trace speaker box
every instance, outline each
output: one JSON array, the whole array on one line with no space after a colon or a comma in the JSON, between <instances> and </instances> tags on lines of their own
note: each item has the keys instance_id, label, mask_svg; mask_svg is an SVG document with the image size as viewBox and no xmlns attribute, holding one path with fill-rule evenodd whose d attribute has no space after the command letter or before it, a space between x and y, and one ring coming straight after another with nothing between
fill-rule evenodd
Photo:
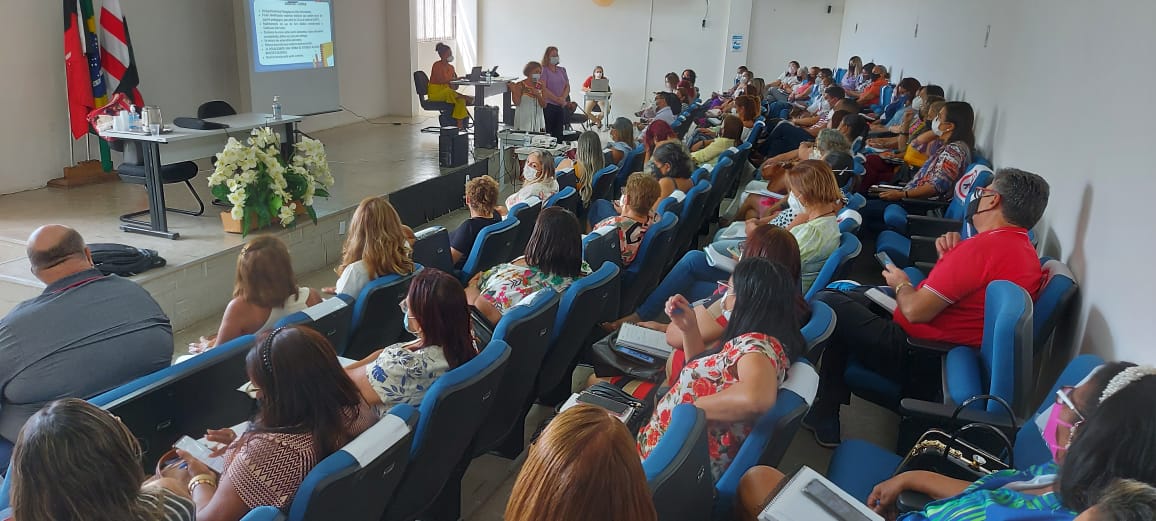
<instances>
[{"instance_id":1,"label":"speaker box","mask_svg":"<svg viewBox=\"0 0 1156 521\"><path fill-rule=\"evenodd\" d=\"M455 126L442 127L439 139L439 163L441 167L456 167L464 165L468 162L468 135Z\"/></svg>"},{"instance_id":2,"label":"speaker box","mask_svg":"<svg viewBox=\"0 0 1156 521\"><path fill-rule=\"evenodd\" d=\"M474 117L475 121L474 134L474 141L475 147L481 148L496 149L498 144L497 136L498 128L498 108L491 106L484 106L480 107L476 107Z\"/></svg>"}]
</instances>

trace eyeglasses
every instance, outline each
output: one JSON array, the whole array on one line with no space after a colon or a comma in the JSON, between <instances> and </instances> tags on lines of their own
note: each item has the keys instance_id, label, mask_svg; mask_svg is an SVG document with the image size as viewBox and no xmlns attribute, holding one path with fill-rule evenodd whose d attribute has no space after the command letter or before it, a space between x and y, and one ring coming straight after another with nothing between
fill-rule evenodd
<instances>
[{"instance_id":1,"label":"eyeglasses","mask_svg":"<svg viewBox=\"0 0 1156 521\"><path fill-rule=\"evenodd\" d=\"M242 386L240 390L246 394L252 399L256 399L258 398L257 394L261 389L254 384L250 380Z\"/></svg>"},{"instance_id":2,"label":"eyeglasses","mask_svg":"<svg viewBox=\"0 0 1156 521\"><path fill-rule=\"evenodd\" d=\"M402 310L404 314L408 314L409 312L409 307L408 300L404 299L403 299L398 304L400 309Z\"/></svg>"},{"instance_id":3,"label":"eyeglasses","mask_svg":"<svg viewBox=\"0 0 1156 521\"><path fill-rule=\"evenodd\" d=\"M721 289L725 288L726 291L733 291L733 287L728 280L721 280L716 282L717 286Z\"/></svg>"},{"instance_id":4,"label":"eyeglasses","mask_svg":"<svg viewBox=\"0 0 1156 521\"><path fill-rule=\"evenodd\" d=\"M1071 399L1071 395L1075 388L1074 386L1064 386L1056 391L1056 403L1066 407L1076 415L1080 422L1085 421L1084 417L1077 408Z\"/></svg>"}]
</instances>

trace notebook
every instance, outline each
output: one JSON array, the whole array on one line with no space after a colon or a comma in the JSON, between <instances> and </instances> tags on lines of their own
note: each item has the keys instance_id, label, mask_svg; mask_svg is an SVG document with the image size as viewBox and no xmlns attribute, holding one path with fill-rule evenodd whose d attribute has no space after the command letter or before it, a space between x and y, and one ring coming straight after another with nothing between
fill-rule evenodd
<instances>
[{"instance_id":1,"label":"notebook","mask_svg":"<svg viewBox=\"0 0 1156 521\"><path fill-rule=\"evenodd\" d=\"M591 81L590 92L609 92L609 81L606 77L601 79L592 79Z\"/></svg>"},{"instance_id":2,"label":"notebook","mask_svg":"<svg viewBox=\"0 0 1156 521\"><path fill-rule=\"evenodd\" d=\"M666 341L666 336L664 332L646 328L632 324L623 324L620 329L616 340L617 344L663 359L668 359L673 350Z\"/></svg>"},{"instance_id":3,"label":"notebook","mask_svg":"<svg viewBox=\"0 0 1156 521\"><path fill-rule=\"evenodd\" d=\"M882 521L883 518L855 499L849 494L809 467L804 466L783 485L778 493L757 517L758 521Z\"/></svg>"}]
</instances>

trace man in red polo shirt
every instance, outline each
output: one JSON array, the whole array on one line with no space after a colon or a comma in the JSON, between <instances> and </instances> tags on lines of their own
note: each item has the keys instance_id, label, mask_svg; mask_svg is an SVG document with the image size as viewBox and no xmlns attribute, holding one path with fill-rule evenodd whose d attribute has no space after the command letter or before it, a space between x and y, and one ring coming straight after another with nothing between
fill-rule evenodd
<instances>
[{"instance_id":1,"label":"man in red polo shirt","mask_svg":"<svg viewBox=\"0 0 1156 521\"><path fill-rule=\"evenodd\" d=\"M869 109L872 105L880 103L880 96L883 87L888 84L887 71L883 65L876 65L872 71L874 77L872 82L864 88L856 101L859 105L865 109Z\"/></svg>"},{"instance_id":2,"label":"man in red polo shirt","mask_svg":"<svg viewBox=\"0 0 1156 521\"><path fill-rule=\"evenodd\" d=\"M1022 287L1035 299L1044 285L1044 275L1037 254L1029 239L1027 230L1037 223L1047 204L1050 186L1041 176L1011 168L997 171L990 187L985 189L971 202L967 215L978 233L964 242L956 232L939 237L936 244L940 258L924 282L915 287L901 269L889 265L882 274L896 296L896 308L890 320L875 313L862 292L822 291L815 297L833 307L837 317L836 327L822 360L821 375L822 386L805 424L813 430L820 445L831 447L840 443L839 406L849 402L850 393L842 377L848 360L852 355L862 365L892 380L899 380L907 371L906 351L909 337L977 347L982 343L986 289L989 283L998 280L1008 280Z\"/></svg>"}]
</instances>

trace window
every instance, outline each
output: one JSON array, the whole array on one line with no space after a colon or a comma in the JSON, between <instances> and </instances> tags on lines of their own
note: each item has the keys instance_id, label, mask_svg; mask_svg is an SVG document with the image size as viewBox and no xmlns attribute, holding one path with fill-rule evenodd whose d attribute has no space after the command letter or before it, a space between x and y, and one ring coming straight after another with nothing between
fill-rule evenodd
<instances>
[{"instance_id":1,"label":"window","mask_svg":"<svg viewBox=\"0 0 1156 521\"><path fill-rule=\"evenodd\" d=\"M455 38L456 0L416 0L417 40L422 41L450 40Z\"/></svg>"}]
</instances>

